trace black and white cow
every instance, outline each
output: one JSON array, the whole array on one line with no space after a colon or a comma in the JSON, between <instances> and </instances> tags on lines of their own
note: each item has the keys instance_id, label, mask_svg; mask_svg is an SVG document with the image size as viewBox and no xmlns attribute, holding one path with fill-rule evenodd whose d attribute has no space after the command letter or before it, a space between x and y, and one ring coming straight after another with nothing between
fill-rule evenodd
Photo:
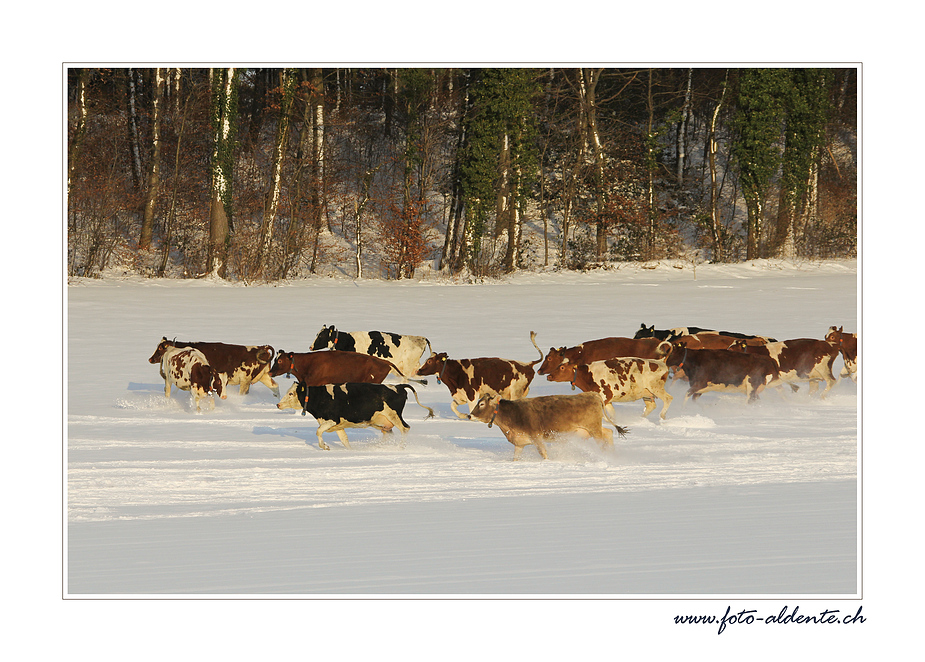
<instances>
[{"instance_id":1,"label":"black and white cow","mask_svg":"<svg viewBox=\"0 0 925 662\"><path fill-rule=\"evenodd\" d=\"M771 342L775 342L775 338L725 331L719 331L692 326L675 328L663 330L658 330L652 325L647 327L643 322L634 336L635 339L639 339L652 337L671 342L673 343L677 338L684 336L691 336L707 334L717 334L731 337L735 339L759 340L764 343Z\"/></svg>"},{"instance_id":2,"label":"black and white cow","mask_svg":"<svg viewBox=\"0 0 925 662\"><path fill-rule=\"evenodd\" d=\"M430 349L430 341L422 336L403 335L381 331L347 332L338 331L333 325L322 327L310 348L313 351L328 349L364 353L388 360L396 366L407 378L415 376L420 365L420 360L426 349Z\"/></svg>"},{"instance_id":3,"label":"black and white cow","mask_svg":"<svg viewBox=\"0 0 925 662\"><path fill-rule=\"evenodd\" d=\"M330 384L322 386L308 386L303 382L296 382L276 406L280 409L290 408L313 414L319 425L316 433L321 450L331 449L322 439L323 432L336 432L346 449L350 447L344 428L356 427L373 427L380 430L383 434L391 432L393 427L398 427L403 436L410 427L402 418L402 413L407 400L407 390L413 392L417 401L417 394L413 387L407 384L388 385L371 383ZM433 410L421 404L418 399L418 404L429 411L428 419L434 415Z\"/></svg>"},{"instance_id":4,"label":"black and white cow","mask_svg":"<svg viewBox=\"0 0 925 662\"><path fill-rule=\"evenodd\" d=\"M165 381L165 396L170 399L171 386L175 385L182 390L190 391L196 406L197 412L201 411L200 406L200 400L213 393L217 393L221 399L225 399L224 386L224 380L219 372L211 366L202 352L192 348L169 348L163 354L161 360L161 374ZM214 410L214 398L210 398L210 408Z\"/></svg>"}]
</instances>

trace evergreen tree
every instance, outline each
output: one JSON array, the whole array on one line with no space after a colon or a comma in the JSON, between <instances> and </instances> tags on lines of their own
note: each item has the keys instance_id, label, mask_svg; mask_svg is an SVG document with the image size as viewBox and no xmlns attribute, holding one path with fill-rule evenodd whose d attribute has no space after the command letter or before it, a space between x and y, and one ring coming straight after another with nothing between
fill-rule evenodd
<instances>
[{"instance_id":1,"label":"evergreen tree","mask_svg":"<svg viewBox=\"0 0 925 662\"><path fill-rule=\"evenodd\" d=\"M233 168L237 115L237 84L239 69L229 68L211 70L211 126L213 142L211 165L212 178L210 212L210 227L208 273L224 278L226 274L228 250L232 225Z\"/></svg>"},{"instance_id":2,"label":"evergreen tree","mask_svg":"<svg viewBox=\"0 0 925 662\"><path fill-rule=\"evenodd\" d=\"M460 175L466 211L465 262L472 269L478 272L481 255L482 241L494 211L496 230L508 232L508 245L505 255L505 270L515 268L519 249L520 215L525 192L534 179L538 160L532 101L536 89L534 69L493 69L475 71L471 92L472 98L471 112L465 120L467 141L460 162Z\"/></svg>"},{"instance_id":3,"label":"evergreen tree","mask_svg":"<svg viewBox=\"0 0 925 662\"><path fill-rule=\"evenodd\" d=\"M735 135L732 153L738 168L739 177L747 210L746 259L760 258L759 247L766 198L772 179L780 164L780 144L785 97L790 73L785 69L756 69L740 69L738 83L737 107L733 120L733 128Z\"/></svg>"},{"instance_id":4,"label":"evergreen tree","mask_svg":"<svg viewBox=\"0 0 925 662\"><path fill-rule=\"evenodd\" d=\"M824 143L826 125L829 113L829 92L833 79L831 70L821 69L794 69L790 72L790 78L785 98L786 108L786 126L784 135L778 215L774 241L774 252L784 257L792 257L795 250L795 225L801 218L813 213L820 149Z\"/></svg>"}]
</instances>

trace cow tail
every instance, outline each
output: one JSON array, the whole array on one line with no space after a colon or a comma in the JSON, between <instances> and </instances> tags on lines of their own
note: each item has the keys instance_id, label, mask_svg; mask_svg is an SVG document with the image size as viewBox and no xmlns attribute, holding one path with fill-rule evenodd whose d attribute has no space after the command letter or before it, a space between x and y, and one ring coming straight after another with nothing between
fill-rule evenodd
<instances>
[{"instance_id":1,"label":"cow tail","mask_svg":"<svg viewBox=\"0 0 925 662\"><path fill-rule=\"evenodd\" d=\"M604 407L603 412L604 417L613 425L621 438L625 437L629 430L628 428L618 425L611 417L606 407Z\"/></svg>"},{"instance_id":2,"label":"cow tail","mask_svg":"<svg viewBox=\"0 0 925 662\"><path fill-rule=\"evenodd\" d=\"M400 384L396 386L399 386L408 389L413 393L417 404L428 411L428 416L424 419L435 417L435 412L431 408L422 404L418 398L416 391L411 385L407 384Z\"/></svg>"},{"instance_id":3,"label":"cow tail","mask_svg":"<svg viewBox=\"0 0 925 662\"><path fill-rule=\"evenodd\" d=\"M533 363L538 363L542 361L544 357L544 353L539 347L535 339L536 335L535 331L531 331L530 334L531 341L534 345L540 355L540 359Z\"/></svg>"}]
</instances>

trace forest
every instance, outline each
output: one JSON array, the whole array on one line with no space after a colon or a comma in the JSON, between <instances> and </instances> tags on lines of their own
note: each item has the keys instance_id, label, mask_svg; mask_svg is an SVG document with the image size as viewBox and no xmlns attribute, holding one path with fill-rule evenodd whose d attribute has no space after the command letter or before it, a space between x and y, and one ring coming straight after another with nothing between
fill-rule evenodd
<instances>
[{"instance_id":1,"label":"forest","mask_svg":"<svg viewBox=\"0 0 925 662\"><path fill-rule=\"evenodd\" d=\"M353 278L415 279L428 270L457 278L494 277L519 270L604 268L619 263L680 259L697 264L772 258L803 260L857 257L858 68L432 68L64 68L65 81L67 276L100 277L112 272L168 278L216 278L253 283L335 274Z\"/></svg>"}]
</instances>

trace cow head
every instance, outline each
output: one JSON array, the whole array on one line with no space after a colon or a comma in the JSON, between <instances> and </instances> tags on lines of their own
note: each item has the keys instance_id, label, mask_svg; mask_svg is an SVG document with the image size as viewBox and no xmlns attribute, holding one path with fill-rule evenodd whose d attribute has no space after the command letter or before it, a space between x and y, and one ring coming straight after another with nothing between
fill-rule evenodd
<instances>
[{"instance_id":1,"label":"cow head","mask_svg":"<svg viewBox=\"0 0 925 662\"><path fill-rule=\"evenodd\" d=\"M564 361L550 371L547 376L547 381L558 382L573 382L577 369L577 364L572 364L567 361Z\"/></svg>"},{"instance_id":2,"label":"cow head","mask_svg":"<svg viewBox=\"0 0 925 662\"><path fill-rule=\"evenodd\" d=\"M283 374L290 375L293 369L293 352L286 352L280 348L276 359L269 373L272 378Z\"/></svg>"},{"instance_id":3,"label":"cow head","mask_svg":"<svg viewBox=\"0 0 925 662\"><path fill-rule=\"evenodd\" d=\"M672 346L672 350L665 359L666 366L678 368L682 366L687 354L687 348L683 342L677 339L671 342Z\"/></svg>"},{"instance_id":4,"label":"cow head","mask_svg":"<svg viewBox=\"0 0 925 662\"><path fill-rule=\"evenodd\" d=\"M443 352L439 353L432 353L417 371L417 375L426 375L439 374L443 369L448 358L448 354Z\"/></svg>"},{"instance_id":5,"label":"cow head","mask_svg":"<svg viewBox=\"0 0 925 662\"><path fill-rule=\"evenodd\" d=\"M561 364L565 362L563 355L565 348L561 347L559 348L551 348L537 371L538 375L548 374Z\"/></svg>"},{"instance_id":6,"label":"cow head","mask_svg":"<svg viewBox=\"0 0 925 662\"><path fill-rule=\"evenodd\" d=\"M841 344L843 332L843 326L839 327L831 326L829 329L825 338L826 341L833 342Z\"/></svg>"},{"instance_id":7,"label":"cow head","mask_svg":"<svg viewBox=\"0 0 925 662\"><path fill-rule=\"evenodd\" d=\"M737 339L729 345L728 350L733 351L741 352L743 353L747 352L747 348L748 344L746 339Z\"/></svg>"},{"instance_id":8,"label":"cow head","mask_svg":"<svg viewBox=\"0 0 925 662\"><path fill-rule=\"evenodd\" d=\"M471 411L467 417L469 420L473 419L488 423L491 428L498 413L498 407L502 396L495 393L490 393L482 396Z\"/></svg>"},{"instance_id":9,"label":"cow head","mask_svg":"<svg viewBox=\"0 0 925 662\"><path fill-rule=\"evenodd\" d=\"M310 348L311 351L315 351L328 348L336 345L337 331L335 327L332 325L329 327L323 326Z\"/></svg>"},{"instance_id":10,"label":"cow head","mask_svg":"<svg viewBox=\"0 0 925 662\"><path fill-rule=\"evenodd\" d=\"M277 409L291 409L302 410L304 416L307 400L307 389L304 382L297 382L292 385L277 405Z\"/></svg>"},{"instance_id":11,"label":"cow head","mask_svg":"<svg viewBox=\"0 0 925 662\"><path fill-rule=\"evenodd\" d=\"M170 341L164 336L158 345L154 353L148 360L151 364L161 363L160 362L167 349L173 346L174 341Z\"/></svg>"},{"instance_id":12,"label":"cow head","mask_svg":"<svg viewBox=\"0 0 925 662\"><path fill-rule=\"evenodd\" d=\"M642 323L639 329L634 336L634 339L640 339L650 337L654 337L655 333L655 326L646 327L644 323Z\"/></svg>"}]
</instances>

